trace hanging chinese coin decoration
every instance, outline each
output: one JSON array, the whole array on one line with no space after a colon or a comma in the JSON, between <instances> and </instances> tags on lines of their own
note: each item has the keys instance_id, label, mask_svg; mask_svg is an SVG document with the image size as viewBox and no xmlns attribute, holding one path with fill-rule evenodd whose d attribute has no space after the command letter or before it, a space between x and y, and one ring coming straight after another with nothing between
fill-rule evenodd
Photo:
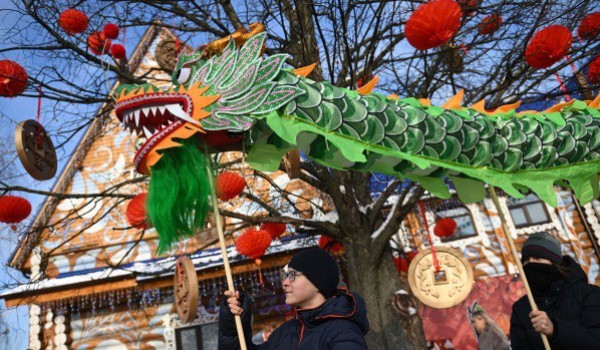
<instances>
[{"instance_id":1,"label":"hanging chinese coin decoration","mask_svg":"<svg viewBox=\"0 0 600 350\"><path fill-rule=\"evenodd\" d=\"M38 180L47 180L51 178L56 174L57 168L57 161L56 152L52 142L43 126L35 120L26 120L18 124L15 133L15 143L18 156L25 170L34 178Z\"/></svg>"}]
</instances>

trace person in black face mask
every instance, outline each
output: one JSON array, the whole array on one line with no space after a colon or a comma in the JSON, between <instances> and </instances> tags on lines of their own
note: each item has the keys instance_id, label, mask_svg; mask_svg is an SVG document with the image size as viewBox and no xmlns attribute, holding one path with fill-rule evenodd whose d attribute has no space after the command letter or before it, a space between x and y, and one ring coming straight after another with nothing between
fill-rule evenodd
<instances>
[{"instance_id":1,"label":"person in black face mask","mask_svg":"<svg viewBox=\"0 0 600 350\"><path fill-rule=\"evenodd\" d=\"M533 312L526 295L515 302L512 309L510 335L512 349L544 349L541 334L546 334L552 350L571 349L600 349L600 287L588 284L588 277L577 262L569 256L562 256L560 242L548 233L534 233L524 243L522 249L522 260L526 277L539 310Z\"/></svg>"}]
</instances>

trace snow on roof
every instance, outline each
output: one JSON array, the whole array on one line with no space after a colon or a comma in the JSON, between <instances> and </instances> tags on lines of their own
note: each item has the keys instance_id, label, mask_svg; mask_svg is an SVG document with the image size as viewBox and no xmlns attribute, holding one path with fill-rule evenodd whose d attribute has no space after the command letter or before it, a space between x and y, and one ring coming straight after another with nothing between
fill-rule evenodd
<instances>
[{"instance_id":1,"label":"snow on roof","mask_svg":"<svg viewBox=\"0 0 600 350\"><path fill-rule=\"evenodd\" d=\"M123 276L130 275L128 271L117 270L110 268L108 268L103 270L79 275L60 278L48 279L44 279L36 282L32 282L15 287L15 288L6 290L0 293L0 298L24 292L47 289L61 286L78 284L84 282L94 281Z\"/></svg>"},{"instance_id":2,"label":"snow on roof","mask_svg":"<svg viewBox=\"0 0 600 350\"><path fill-rule=\"evenodd\" d=\"M172 275L176 259L175 255L164 258L151 260L124 265L117 269L109 267L86 273L80 272L76 275L70 274L66 276L50 279L46 279L21 285L11 289L8 289L0 293L0 299L16 294L38 290L44 290L57 287L62 287L79 284L92 281L100 281L108 278L123 277L127 276L136 277L137 281L152 279L159 277ZM278 240L274 240L264 255L268 255L315 246L318 238L305 235L296 235L293 237L284 237ZM220 249L207 249L191 255L190 257L199 271L223 265ZM228 246L227 251L228 257L230 262L237 262L249 259L238 254L234 246Z\"/></svg>"}]
</instances>

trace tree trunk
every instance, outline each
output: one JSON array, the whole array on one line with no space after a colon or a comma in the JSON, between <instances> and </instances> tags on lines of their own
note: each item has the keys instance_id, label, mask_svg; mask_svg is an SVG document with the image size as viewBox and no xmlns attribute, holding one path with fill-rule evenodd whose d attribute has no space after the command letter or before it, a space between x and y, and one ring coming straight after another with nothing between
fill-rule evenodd
<instances>
[{"instance_id":1,"label":"tree trunk","mask_svg":"<svg viewBox=\"0 0 600 350\"><path fill-rule=\"evenodd\" d=\"M353 238L358 239L343 243L346 253L349 280L348 283L349 289L360 295L366 301L367 315L370 325L370 329L366 337L367 343L370 349L424 349L426 345L421 321L418 314L407 317L400 315L393 307L394 294L400 289L409 290L408 286L402 283L398 274L394 267L391 252L387 250L381 259L370 255L369 245L370 239L369 235L361 235L367 237L356 237L356 234L352 234ZM379 259L379 264L373 263Z\"/></svg>"}]
</instances>

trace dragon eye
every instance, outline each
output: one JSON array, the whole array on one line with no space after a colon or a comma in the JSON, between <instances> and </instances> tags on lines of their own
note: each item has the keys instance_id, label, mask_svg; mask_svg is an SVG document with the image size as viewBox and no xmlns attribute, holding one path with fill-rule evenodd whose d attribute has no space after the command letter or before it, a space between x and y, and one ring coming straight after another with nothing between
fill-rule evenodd
<instances>
[{"instance_id":1,"label":"dragon eye","mask_svg":"<svg viewBox=\"0 0 600 350\"><path fill-rule=\"evenodd\" d=\"M177 81L181 84L183 84L187 82L187 81L190 77L191 72L191 68L185 67L183 67L179 72L177 79Z\"/></svg>"}]
</instances>

